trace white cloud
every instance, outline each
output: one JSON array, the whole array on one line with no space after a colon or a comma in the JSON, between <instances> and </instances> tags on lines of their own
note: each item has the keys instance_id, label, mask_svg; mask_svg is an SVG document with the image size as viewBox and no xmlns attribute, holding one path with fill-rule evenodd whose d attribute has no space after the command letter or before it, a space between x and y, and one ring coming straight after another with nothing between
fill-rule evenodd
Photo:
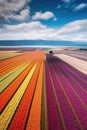
<instances>
[{"instance_id":1,"label":"white cloud","mask_svg":"<svg viewBox=\"0 0 87 130\"><path fill-rule=\"evenodd\" d=\"M0 20L11 20L9 19L18 20L22 20L26 19L29 15L30 11L30 9L28 5L31 0L11 0L13 1L9 0L0 0Z\"/></svg>"},{"instance_id":2,"label":"white cloud","mask_svg":"<svg viewBox=\"0 0 87 130\"><path fill-rule=\"evenodd\" d=\"M49 11L47 11L43 13L41 12L36 12L35 15L32 16L33 21L34 20L38 20L42 19L43 20L47 20L53 18L54 20L58 20L57 19L53 13Z\"/></svg>"},{"instance_id":3,"label":"white cloud","mask_svg":"<svg viewBox=\"0 0 87 130\"><path fill-rule=\"evenodd\" d=\"M19 12L21 13L19 15L15 14L12 14L10 15L11 19L18 20L16 21L21 21L29 18L29 10L27 9L25 9Z\"/></svg>"},{"instance_id":4,"label":"white cloud","mask_svg":"<svg viewBox=\"0 0 87 130\"><path fill-rule=\"evenodd\" d=\"M1 27L0 36L0 40L6 40L4 39L10 40L8 39L12 40L14 39L19 40L23 39L36 40L40 39L45 40L59 40L76 41L80 41L84 42L85 40L87 43L87 19L83 20L79 20L71 22L60 28L49 28L46 26L42 24L38 21L34 21L29 23L24 23L16 25L4 25L2 29Z\"/></svg>"},{"instance_id":5,"label":"white cloud","mask_svg":"<svg viewBox=\"0 0 87 130\"><path fill-rule=\"evenodd\" d=\"M58 31L60 35L61 34L65 34L74 33L87 31L87 20L76 20L78 21L74 21L67 24Z\"/></svg>"},{"instance_id":6,"label":"white cloud","mask_svg":"<svg viewBox=\"0 0 87 130\"><path fill-rule=\"evenodd\" d=\"M77 11L83 9L87 7L87 3L82 3L78 5L74 8L74 11Z\"/></svg>"},{"instance_id":7,"label":"white cloud","mask_svg":"<svg viewBox=\"0 0 87 130\"><path fill-rule=\"evenodd\" d=\"M42 30L47 28L44 24L43 26L40 22L34 21L36 22L24 23L16 25L4 25L4 26L7 30L14 31L21 31L19 32L23 31L27 32L35 30Z\"/></svg>"},{"instance_id":8,"label":"white cloud","mask_svg":"<svg viewBox=\"0 0 87 130\"><path fill-rule=\"evenodd\" d=\"M66 12L70 10L74 10L73 8L76 8L74 7L75 5L75 0L60 0L62 1L60 5L59 3L57 6L57 9L61 9L61 11L65 13ZM69 10L67 10L68 8Z\"/></svg>"},{"instance_id":9,"label":"white cloud","mask_svg":"<svg viewBox=\"0 0 87 130\"><path fill-rule=\"evenodd\" d=\"M58 6L57 4L57 9L60 9L61 7L60 3Z\"/></svg>"},{"instance_id":10,"label":"white cloud","mask_svg":"<svg viewBox=\"0 0 87 130\"><path fill-rule=\"evenodd\" d=\"M85 8L87 8L87 3L84 3L76 4L76 0L60 0L62 1L61 5L59 4L57 5L57 9L61 9L63 12L67 11L67 9L71 10L72 11L77 11L81 10Z\"/></svg>"},{"instance_id":11,"label":"white cloud","mask_svg":"<svg viewBox=\"0 0 87 130\"><path fill-rule=\"evenodd\" d=\"M55 21L59 20L55 17L52 19Z\"/></svg>"}]
</instances>

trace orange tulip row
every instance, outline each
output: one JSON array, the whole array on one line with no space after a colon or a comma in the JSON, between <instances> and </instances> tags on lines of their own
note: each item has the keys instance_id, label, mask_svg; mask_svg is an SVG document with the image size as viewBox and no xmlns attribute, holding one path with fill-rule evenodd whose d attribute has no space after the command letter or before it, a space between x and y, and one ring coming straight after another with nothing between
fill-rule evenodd
<instances>
[{"instance_id":1,"label":"orange tulip row","mask_svg":"<svg viewBox=\"0 0 87 130\"><path fill-rule=\"evenodd\" d=\"M28 64L24 70L14 79L13 80L1 93L0 98L0 111L1 115L0 119L2 123L0 129L20 130L21 129L30 129L30 125L29 124L33 125L32 119L34 122L36 121L35 125L36 124L33 129L38 127L40 129L41 114L42 90L43 77L44 59L44 53L41 51L34 51L36 52L31 52L15 57L0 61L2 62L1 65L2 78L1 82L4 82L4 76L7 75L7 72L11 72L15 68L20 65ZM29 80L30 81L28 81L28 77L29 73L32 73ZM25 90L21 93L21 85ZM36 119L35 121L34 118L32 114L36 114ZM10 108L13 104L17 106L12 106L15 108ZM9 79L9 75L5 78ZM16 100L16 94L17 96L18 94L17 101ZM25 84L26 86L27 87L23 87ZM13 72L9 74L12 75ZM22 85L23 83L24 82L25 82L24 85ZM10 116L10 118L6 117L9 116ZM5 116L5 120L4 118L3 116ZM10 67L9 65L10 62ZM11 113L12 110L12 115ZM32 72L30 71L32 70ZM26 78L27 76L27 80ZM15 102L13 102L14 100ZM32 69L33 68L33 71ZM14 72L15 74L15 71Z\"/></svg>"}]
</instances>

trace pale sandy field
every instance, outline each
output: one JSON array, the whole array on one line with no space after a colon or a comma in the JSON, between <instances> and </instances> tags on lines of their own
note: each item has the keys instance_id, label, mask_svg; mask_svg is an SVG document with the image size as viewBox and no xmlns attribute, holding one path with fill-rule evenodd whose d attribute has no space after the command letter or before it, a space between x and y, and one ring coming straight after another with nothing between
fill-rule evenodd
<instances>
[{"instance_id":1,"label":"pale sandy field","mask_svg":"<svg viewBox=\"0 0 87 130\"><path fill-rule=\"evenodd\" d=\"M18 51L0 51L0 60L1 60L5 59L10 58L21 54L23 54Z\"/></svg>"},{"instance_id":2,"label":"pale sandy field","mask_svg":"<svg viewBox=\"0 0 87 130\"><path fill-rule=\"evenodd\" d=\"M74 67L80 71L85 74L87 74L87 61L82 60L71 56L69 56L65 54L55 54L55 56L56 56L67 63Z\"/></svg>"}]
</instances>

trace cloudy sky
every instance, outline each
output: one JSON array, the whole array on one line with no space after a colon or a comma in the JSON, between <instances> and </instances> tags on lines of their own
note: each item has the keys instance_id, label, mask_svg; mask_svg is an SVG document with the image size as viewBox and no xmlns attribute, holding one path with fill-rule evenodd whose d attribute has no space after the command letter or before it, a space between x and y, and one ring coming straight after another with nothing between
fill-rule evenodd
<instances>
[{"instance_id":1,"label":"cloudy sky","mask_svg":"<svg viewBox=\"0 0 87 130\"><path fill-rule=\"evenodd\" d=\"M60 41L58 40L70 41L74 41L87 42L87 0L0 0L0 40L45 40Z\"/></svg>"}]
</instances>

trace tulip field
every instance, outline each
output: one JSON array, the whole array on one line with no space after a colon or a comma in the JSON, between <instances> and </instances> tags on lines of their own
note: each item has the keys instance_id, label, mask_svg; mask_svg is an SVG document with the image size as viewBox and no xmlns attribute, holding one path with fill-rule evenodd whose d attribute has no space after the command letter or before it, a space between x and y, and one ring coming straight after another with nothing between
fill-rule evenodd
<instances>
[{"instance_id":1,"label":"tulip field","mask_svg":"<svg viewBox=\"0 0 87 130\"><path fill-rule=\"evenodd\" d=\"M10 57L7 56L0 60L0 130L87 130L87 76L86 74L81 72L77 69L61 59L53 55L49 54L48 55L48 51L40 50L34 50L36 51L31 51L24 53L18 54L14 56Z\"/></svg>"}]
</instances>

